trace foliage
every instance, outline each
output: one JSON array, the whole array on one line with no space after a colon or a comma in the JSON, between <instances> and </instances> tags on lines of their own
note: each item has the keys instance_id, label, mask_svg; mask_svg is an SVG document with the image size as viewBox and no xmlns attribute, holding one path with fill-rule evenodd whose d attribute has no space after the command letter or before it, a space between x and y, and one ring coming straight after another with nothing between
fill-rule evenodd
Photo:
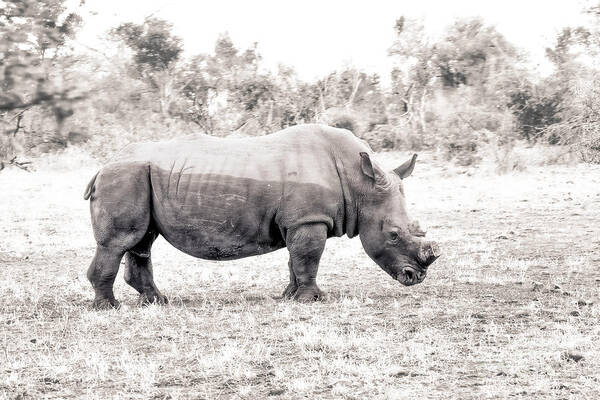
<instances>
[{"instance_id":1,"label":"foliage","mask_svg":"<svg viewBox=\"0 0 600 400\"><path fill-rule=\"evenodd\" d=\"M449 27L442 38L435 41L426 36L423 26L417 21L400 18L396 24L396 40L390 50L390 55L397 60L398 65L392 74L392 89L389 111L393 116L389 119L397 126L404 119L406 128L417 135L411 135L413 145L443 147L450 158L458 157L461 163L470 164L478 161L478 145L485 142L488 134L506 134L511 121L507 121L506 102L512 90L520 85L520 56L513 46L494 28L486 25L479 19L459 20Z\"/></svg>"},{"instance_id":2,"label":"foliage","mask_svg":"<svg viewBox=\"0 0 600 400\"><path fill-rule=\"evenodd\" d=\"M221 35L216 42L213 54L201 54L193 57L185 67L182 76L182 101L180 107L180 115L199 125L206 133L223 135L230 132L240 126L249 119L260 117L261 122L268 123L264 110L269 108L274 100L275 86L270 75L258 73L258 65L260 58L255 46L244 51L237 50L228 35Z\"/></svg>"},{"instance_id":3,"label":"foliage","mask_svg":"<svg viewBox=\"0 0 600 400\"><path fill-rule=\"evenodd\" d=\"M545 137L550 143L566 145L579 155L584 162L600 163L600 77L597 72L590 72L589 75L583 76L577 81L572 84L566 97L568 99L563 102L564 109L561 114L563 118L560 122L548 127Z\"/></svg>"},{"instance_id":4,"label":"foliage","mask_svg":"<svg viewBox=\"0 0 600 400\"><path fill-rule=\"evenodd\" d=\"M174 35L171 23L157 18L148 18L140 24L124 23L109 31L112 42L120 47L117 55L76 55L68 45L82 19L74 13L67 13L62 0L14 0L2 3L0 26L2 32L0 70L0 120L4 134L0 138L0 160L20 162L13 156L32 155L78 144L102 157L132 141L166 138L199 130L212 135L263 135L300 123L323 123L348 129L378 150L433 148L461 165L476 165L490 155L490 146L510 155L510 146L516 138L567 146L587 161L594 161L597 153L596 71L588 60L600 50L599 18L590 26L566 27L557 36L555 44L545 52L556 69L552 75L542 80L525 68L523 55L495 29L478 18L456 20L437 39L428 36L422 22L401 17L397 19L389 53L394 62L390 88L382 87L379 76L348 66L307 82L300 79L291 67L281 66L275 71L265 70L257 43L246 49L239 48L226 33L219 36L211 53L184 55L182 40ZM510 156L493 156L501 163L511 170ZM587 10L593 17L599 7Z\"/></svg>"},{"instance_id":5,"label":"foliage","mask_svg":"<svg viewBox=\"0 0 600 400\"><path fill-rule=\"evenodd\" d=\"M168 69L172 64L178 60L182 51L181 40L171 34L172 25L163 20L152 18L148 18L141 24L126 23L122 24L113 30L112 34L116 37L124 41L134 52L134 56L135 62L142 74L145 70L156 71L160 71Z\"/></svg>"},{"instance_id":6,"label":"foliage","mask_svg":"<svg viewBox=\"0 0 600 400\"><path fill-rule=\"evenodd\" d=\"M546 130L548 127L561 121L560 114L564 93L557 91L550 93L544 93L544 87L547 86L543 83L536 86L530 85L526 87L516 90L510 94L510 99L507 105L516 117L518 131L522 137L529 141L533 141L545 135ZM558 138L554 137L550 141L557 144Z\"/></svg>"},{"instance_id":7,"label":"foliage","mask_svg":"<svg viewBox=\"0 0 600 400\"><path fill-rule=\"evenodd\" d=\"M124 42L134 52L135 71L140 79L144 80L152 90L156 92L159 100L160 111L164 116L168 113L173 97L174 87L174 68L183 50L180 39L171 33L172 25L166 21L154 18L147 18L143 24L124 23L112 30L111 34L115 38Z\"/></svg>"},{"instance_id":8,"label":"foliage","mask_svg":"<svg viewBox=\"0 0 600 400\"><path fill-rule=\"evenodd\" d=\"M52 81L48 79L47 74L52 62L58 57L67 39L73 35L81 19L77 14L71 13L61 18L64 11L63 0L44 0L40 1L20 0L11 0L2 3L3 7L0 11L0 74L0 86L2 90L0 97L0 111L22 110L29 107L43 103L49 104L58 98L67 96L67 90L57 88Z\"/></svg>"},{"instance_id":9,"label":"foliage","mask_svg":"<svg viewBox=\"0 0 600 400\"><path fill-rule=\"evenodd\" d=\"M64 148L68 142L68 132L62 132L65 122L73 113L73 104L83 98L72 82L63 79L62 70L75 61L68 55L67 40L73 36L81 21L80 17L74 13L65 14L64 0L9 0L1 3L0 14L0 136L0 160L12 158L17 154L26 152L44 141L50 141ZM45 124L54 125L56 129L52 135L41 135L30 128L37 118L45 120Z\"/></svg>"},{"instance_id":10,"label":"foliage","mask_svg":"<svg viewBox=\"0 0 600 400\"><path fill-rule=\"evenodd\" d=\"M588 8L584 11L594 17L593 24L588 26L566 27L557 36L554 47L546 49L546 54L555 66L555 72L549 85L550 89L550 107L542 108L541 113L548 121L539 125L543 127L543 139L552 144L566 145L580 157L583 161L600 163L600 90L598 86L598 71L594 61L600 47L600 18L598 12L600 6L596 5Z\"/></svg>"},{"instance_id":11,"label":"foliage","mask_svg":"<svg viewBox=\"0 0 600 400\"><path fill-rule=\"evenodd\" d=\"M486 26L481 19L476 18L469 20L460 20L454 23L448 30L444 39L435 45L433 62L444 87L456 88L461 85L467 85L484 89L493 84L497 74L507 69L512 69L517 59L517 54L515 48L507 42L505 38L491 26Z\"/></svg>"}]
</instances>

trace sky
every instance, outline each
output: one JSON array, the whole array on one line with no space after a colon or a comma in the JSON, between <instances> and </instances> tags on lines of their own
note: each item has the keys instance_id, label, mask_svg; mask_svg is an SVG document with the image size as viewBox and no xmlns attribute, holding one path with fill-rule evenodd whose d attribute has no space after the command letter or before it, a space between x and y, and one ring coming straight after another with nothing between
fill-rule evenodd
<instances>
[{"instance_id":1,"label":"sky","mask_svg":"<svg viewBox=\"0 0 600 400\"><path fill-rule=\"evenodd\" d=\"M152 16L167 20L173 24L173 33L183 39L185 54L210 53L219 34L227 32L237 48L246 49L256 41L266 69L276 70L278 63L293 67L302 79L311 80L347 66L354 66L368 73L378 72L386 84L394 60L387 55L394 38L394 23L401 16L422 19L427 32L434 37L442 34L445 28L457 18L481 16L486 23L494 26L512 43L530 54L530 65L542 74L549 74L551 67L544 57L544 49L553 44L556 34L565 26L577 26L585 23L587 17L581 12L590 0L505 0L501 1L471 0L436 1L432 0L360 1L321 0L285 1L256 0L252 1L214 0L209 1L159 0L86 0L83 6L79 6L80 0L69 0L69 4L84 18L84 25L76 38L81 44L94 48L102 47L108 30L123 22L141 23L145 17Z\"/></svg>"}]
</instances>

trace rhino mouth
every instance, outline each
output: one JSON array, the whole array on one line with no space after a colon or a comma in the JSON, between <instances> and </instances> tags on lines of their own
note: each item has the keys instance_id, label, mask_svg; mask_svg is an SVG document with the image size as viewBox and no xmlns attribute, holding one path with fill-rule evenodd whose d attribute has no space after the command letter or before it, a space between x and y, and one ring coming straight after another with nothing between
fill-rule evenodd
<instances>
[{"instance_id":1,"label":"rhino mouth","mask_svg":"<svg viewBox=\"0 0 600 400\"><path fill-rule=\"evenodd\" d=\"M402 284L406 286L411 286L420 283L424 280L426 276L426 272L422 270L417 269L410 265L406 265L397 269L397 273L395 279Z\"/></svg>"}]
</instances>

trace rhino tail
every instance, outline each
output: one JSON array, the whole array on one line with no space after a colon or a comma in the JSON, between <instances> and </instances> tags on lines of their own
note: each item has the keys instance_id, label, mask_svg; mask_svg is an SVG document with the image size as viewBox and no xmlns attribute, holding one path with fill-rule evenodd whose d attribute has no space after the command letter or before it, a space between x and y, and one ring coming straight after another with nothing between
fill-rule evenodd
<instances>
[{"instance_id":1,"label":"rhino tail","mask_svg":"<svg viewBox=\"0 0 600 400\"><path fill-rule=\"evenodd\" d=\"M84 197L83 195L84 200L88 200L90 197L94 188L94 184L97 176L99 172L97 172L92 178L88 184L84 193Z\"/></svg>"}]
</instances>

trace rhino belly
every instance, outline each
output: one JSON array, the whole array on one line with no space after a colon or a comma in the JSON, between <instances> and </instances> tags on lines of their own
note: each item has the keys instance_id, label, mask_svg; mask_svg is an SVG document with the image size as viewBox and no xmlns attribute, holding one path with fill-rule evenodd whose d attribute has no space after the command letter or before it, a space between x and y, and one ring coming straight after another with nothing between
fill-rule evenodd
<instances>
[{"instance_id":1,"label":"rhino belly","mask_svg":"<svg viewBox=\"0 0 600 400\"><path fill-rule=\"evenodd\" d=\"M190 255L209 260L222 260L235 259L267 253L284 247L285 243L275 222L275 217L281 196L281 189L270 183L227 175L192 173L175 173L171 170L151 168L151 179L153 194L153 217L159 231L172 246Z\"/></svg>"}]
</instances>

